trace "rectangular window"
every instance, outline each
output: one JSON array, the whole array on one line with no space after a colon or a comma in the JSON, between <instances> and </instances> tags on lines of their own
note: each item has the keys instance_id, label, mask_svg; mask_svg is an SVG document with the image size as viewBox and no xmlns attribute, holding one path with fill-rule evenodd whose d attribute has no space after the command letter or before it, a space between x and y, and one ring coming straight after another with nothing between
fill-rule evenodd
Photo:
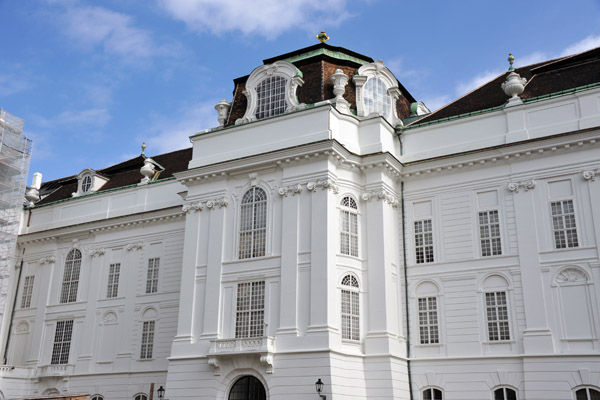
<instances>
[{"instance_id":1,"label":"rectangular window","mask_svg":"<svg viewBox=\"0 0 600 400\"><path fill-rule=\"evenodd\" d=\"M115 264L110 264L109 269L108 281L107 290L107 298L113 298L118 296L118 290L120 270L120 263L113 263Z\"/></svg>"},{"instance_id":2,"label":"rectangular window","mask_svg":"<svg viewBox=\"0 0 600 400\"><path fill-rule=\"evenodd\" d=\"M264 305L265 281L238 283L237 298L236 327L235 338L258 337L262 337L264 329Z\"/></svg>"},{"instance_id":3,"label":"rectangular window","mask_svg":"<svg viewBox=\"0 0 600 400\"><path fill-rule=\"evenodd\" d=\"M414 221L415 237L415 256L416 264L434 262L433 244L432 219L426 219L428 220Z\"/></svg>"},{"instance_id":4,"label":"rectangular window","mask_svg":"<svg viewBox=\"0 0 600 400\"><path fill-rule=\"evenodd\" d=\"M149 294L150 293L156 293L158 289L158 276L159 270L160 258L150 258L148 261L147 279L146 284L146 289L145 293Z\"/></svg>"},{"instance_id":5,"label":"rectangular window","mask_svg":"<svg viewBox=\"0 0 600 400\"><path fill-rule=\"evenodd\" d=\"M572 200L564 200L562 201L551 202L551 208L553 231L555 245L556 249L578 247L578 242L574 208Z\"/></svg>"},{"instance_id":6,"label":"rectangular window","mask_svg":"<svg viewBox=\"0 0 600 400\"><path fill-rule=\"evenodd\" d=\"M424 298L418 298L418 312L419 320L420 342L422 344L435 344L439 343L438 317L437 304L437 297L426 297Z\"/></svg>"},{"instance_id":7,"label":"rectangular window","mask_svg":"<svg viewBox=\"0 0 600 400\"><path fill-rule=\"evenodd\" d=\"M66 320L64 321L57 321L56 327L53 350L51 360L51 364L68 364L71 341L72 336L73 324L73 320Z\"/></svg>"},{"instance_id":8,"label":"rectangular window","mask_svg":"<svg viewBox=\"0 0 600 400\"><path fill-rule=\"evenodd\" d=\"M500 226L498 212L497 210L487 211L479 212L479 226L480 236L481 252L482 256L486 256L501 255L502 253L501 247Z\"/></svg>"},{"instance_id":9,"label":"rectangular window","mask_svg":"<svg viewBox=\"0 0 600 400\"><path fill-rule=\"evenodd\" d=\"M143 324L141 344L141 348L140 359L151 359L153 355L153 346L155 325L155 321L144 321Z\"/></svg>"},{"instance_id":10,"label":"rectangular window","mask_svg":"<svg viewBox=\"0 0 600 400\"><path fill-rule=\"evenodd\" d=\"M31 305L34 283L34 277L35 276L31 275L25 277L24 282L22 294L21 304L21 308L29 308Z\"/></svg>"},{"instance_id":11,"label":"rectangular window","mask_svg":"<svg viewBox=\"0 0 600 400\"><path fill-rule=\"evenodd\" d=\"M341 210L340 217L340 238L341 246L340 250L342 254L358 257L358 215L354 212L346 210Z\"/></svg>"},{"instance_id":12,"label":"rectangular window","mask_svg":"<svg viewBox=\"0 0 600 400\"><path fill-rule=\"evenodd\" d=\"M489 341L497 341L510 340L509 324L508 309L507 305L506 292L502 291L500 292L493 292L485 293L486 311L488 331Z\"/></svg>"},{"instance_id":13,"label":"rectangular window","mask_svg":"<svg viewBox=\"0 0 600 400\"><path fill-rule=\"evenodd\" d=\"M360 340L360 320L359 297L359 291L342 290L341 293L342 296L341 303L342 331L342 338L344 339L358 341Z\"/></svg>"}]
</instances>

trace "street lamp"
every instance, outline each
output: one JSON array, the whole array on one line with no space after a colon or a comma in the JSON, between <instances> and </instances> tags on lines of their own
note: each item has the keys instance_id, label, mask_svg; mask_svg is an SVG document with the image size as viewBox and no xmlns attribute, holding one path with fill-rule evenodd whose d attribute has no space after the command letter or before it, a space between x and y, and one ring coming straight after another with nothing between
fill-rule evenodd
<instances>
[{"instance_id":1,"label":"street lamp","mask_svg":"<svg viewBox=\"0 0 600 400\"><path fill-rule=\"evenodd\" d=\"M164 395L166 390L164 389L162 385L161 385L157 391L159 400L163 400L164 399Z\"/></svg>"},{"instance_id":2,"label":"street lamp","mask_svg":"<svg viewBox=\"0 0 600 400\"><path fill-rule=\"evenodd\" d=\"M326 396L321 394L322 390L323 390L324 384L321 380L320 377L315 384L315 386L316 390L319 395L321 399L326 400Z\"/></svg>"}]
</instances>

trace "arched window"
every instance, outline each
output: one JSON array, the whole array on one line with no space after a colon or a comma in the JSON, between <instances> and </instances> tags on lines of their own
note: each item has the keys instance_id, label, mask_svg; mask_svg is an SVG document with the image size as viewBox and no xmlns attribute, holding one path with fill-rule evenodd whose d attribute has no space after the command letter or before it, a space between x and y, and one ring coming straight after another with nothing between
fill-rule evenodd
<instances>
[{"instance_id":1,"label":"arched window","mask_svg":"<svg viewBox=\"0 0 600 400\"><path fill-rule=\"evenodd\" d=\"M504 387L503 388L499 388L494 390L494 400L517 400L517 395L515 390L510 388Z\"/></svg>"},{"instance_id":2,"label":"arched window","mask_svg":"<svg viewBox=\"0 0 600 400\"><path fill-rule=\"evenodd\" d=\"M346 255L358 257L358 215L356 202L352 197L346 196L341 200L340 217L340 253Z\"/></svg>"},{"instance_id":3,"label":"arched window","mask_svg":"<svg viewBox=\"0 0 600 400\"><path fill-rule=\"evenodd\" d=\"M99 395L95 395L91 397L91 400L104 400L103 397L104 396Z\"/></svg>"},{"instance_id":4,"label":"arched window","mask_svg":"<svg viewBox=\"0 0 600 400\"><path fill-rule=\"evenodd\" d=\"M85 193L89 191L91 187L92 183L92 178L90 175L86 175L83 179L81 185L81 189L82 193Z\"/></svg>"},{"instance_id":5,"label":"arched window","mask_svg":"<svg viewBox=\"0 0 600 400\"><path fill-rule=\"evenodd\" d=\"M148 396L145 394L141 393L139 394L138 394L134 396L134 400L148 400Z\"/></svg>"},{"instance_id":6,"label":"arched window","mask_svg":"<svg viewBox=\"0 0 600 400\"><path fill-rule=\"evenodd\" d=\"M341 302L342 336L342 339L348 340L359 341L360 339L360 318L359 287L357 279L351 275L347 275L342 279Z\"/></svg>"},{"instance_id":7,"label":"arched window","mask_svg":"<svg viewBox=\"0 0 600 400\"><path fill-rule=\"evenodd\" d=\"M387 93L387 87L383 80L376 77L369 78L364 86L364 105L366 114L377 113L387 118L389 116L392 104L392 99Z\"/></svg>"},{"instance_id":8,"label":"arched window","mask_svg":"<svg viewBox=\"0 0 600 400\"><path fill-rule=\"evenodd\" d=\"M73 249L68 254L66 259L63 277L62 287L60 299L60 303L66 303L75 302L77 298L78 285L82 258L81 252L77 249Z\"/></svg>"},{"instance_id":9,"label":"arched window","mask_svg":"<svg viewBox=\"0 0 600 400\"><path fill-rule=\"evenodd\" d=\"M576 390L575 395L576 393L576 400L600 400L600 392L597 388L585 387L587 388L583 388Z\"/></svg>"},{"instance_id":10,"label":"arched window","mask_svg":"<svg viewBox=\"0 0 600 400\"><path fill-rule=\"evenodd\" d=\"M422 395L423 400L443 400L443 395L441 390L434 388L427 388L429 389L425 389L422 393L423 397Z\"/></svg>"},{"instance_id":11,"label":"arched window","mask_svg":"<svg viewBox=\"0 0 600 400\"><path fill-rule=\"evenodd\" d=\"M439 291L437 286L431 282L422 282L417 288L415 292L417 299L418 323L420 344L440 344L439 323L438 312L439 308L438 299Z\"/></svg>"},{"instance_id":12,"label":"arched window","mask_svg":"<svg viewBox=\"0 0 600 400\"><path fill-rule=\"evenodd\" d=\"M236 381L229 393L228 400L266 400L266 392L264 387L260 381L256 378L252 376L244 376Z\"/></svg>"},{"instance_id":13,"label":"arched window","mask_svg":"<svg viewBox=\"0 0 600 400\"><path fill-rule=\"evenodd\" d=\"M271 76L261 81L256 88L258 99L257 97L256 118L259 119L274 116L284 113L287 106L285 96L286 96L285 89L287 81L284 77L278 76Z\"/></svg>"},{"instance_id":14,"label":"arched window","mask_svg":"<svg viewBox=\"0 0 600 400\"><path fill-rule=\"evenodd\" d=\"M240 219L240 229L239 258L244 259L264 256L266 251L266 236L267 214L267 197L266 193L262 188L254 187L245 192L241 202Z\"/></svg>"},{"instance_id":15,"label":"arched window","mask_svg":"<svg viewBox=\"0 0 600 400\"><path fill-rule=\"evenodd\" d=\"M484 305L486 318L488 338L489 341L506 341L511 339L510 326L508 292L508 283L505 278L499 275L492 275L485 279L483 284L484 296Z\"/></svg>"}]
</instances>

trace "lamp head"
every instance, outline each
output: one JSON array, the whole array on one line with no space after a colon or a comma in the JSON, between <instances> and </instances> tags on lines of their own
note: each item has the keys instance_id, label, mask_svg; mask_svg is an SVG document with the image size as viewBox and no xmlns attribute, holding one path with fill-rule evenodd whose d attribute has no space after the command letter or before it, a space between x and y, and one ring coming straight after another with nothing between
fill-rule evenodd
<instances>
[{"instance_id":1,"label":"lamp head","mask_svg":"<svg viewBox=\"0 0 600 400\"><path fill-rule=\"evenodd\" d=\"M160 386L157 391L158 395L158 398L162 400L164 397L165 392L166 390L162 387L164 386Z\"/></svg>"},{"instance_id":2,"label":"lamp head","mask_svg":"<svg viewBox=\"0 0 600 400\"><path fill-rule=\"evenodd\" d=\"M319 378L317 382L315 383L316 391L320 394L322 392L324 384L323 383L320 378Z\"/></svg>"}]
</instances>

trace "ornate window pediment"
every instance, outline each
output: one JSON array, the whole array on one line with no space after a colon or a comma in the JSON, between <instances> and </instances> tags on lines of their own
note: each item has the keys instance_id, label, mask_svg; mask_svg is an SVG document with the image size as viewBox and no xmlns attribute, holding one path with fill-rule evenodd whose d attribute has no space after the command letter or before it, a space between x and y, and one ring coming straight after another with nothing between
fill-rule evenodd
<instances>
[{"instance_id":1,"label":"ornate window pediment","mask_svg":"<svg viewBox=\"0 0 600 400\"><path fill-rule=\"evenodd\" d=\"M278 61L272 64L260 66L253 71L246 82L246 90L243 92L247 99L247 108L244 116L240 119L236 120L236 124L248 122L278 115L291 111L304 108L306 104L299 104L296 93L297 88L303 84L302 73L292 64L286 61Z\"/></svg>"},{"instance_id":2,"label":"ornate window pediment","mask_svg":"<svg viewBox=\"0 0 600 400\"><path fill-rule=\"evenodd\" d=\"M100 189L108 180L107 178L99 174L92 169L87 168L80 172L77 176L78 184L76 192L72 193L72 197L75 197L87 194L92 193Z\"/></svg>"},{"instance_id":3,"label":"ornate window pediment","mask_svg":"<svg viewBox=\"0 0 600 400\"><path fill-rule=\"evenodd\" d=\"M398 82L390 70L380 60L373 63L366 64L359 68L356 75L353 78L356 88L356 95L357 115L361 117L365 117L373 114L382 116L393 125L403 124L397 115L396 102L400 98L401 93L398 87Z\"/></svg>"}]
</instances>

